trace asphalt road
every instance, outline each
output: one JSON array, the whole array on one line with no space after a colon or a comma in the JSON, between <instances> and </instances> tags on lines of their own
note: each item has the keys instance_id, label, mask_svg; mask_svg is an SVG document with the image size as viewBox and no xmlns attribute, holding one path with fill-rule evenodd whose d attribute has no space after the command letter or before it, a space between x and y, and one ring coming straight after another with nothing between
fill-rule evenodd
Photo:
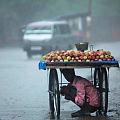
<instances>
[{"instance_id":1,"label":"asphalt road","mask_svg":"<svg viewBox=\"0 0 120 120\"><path fill-rule=\"evenodd\" d=\"M0 120L50 120L49 117L48 86L48 72L44 70L40 70L39 71L38 66L41 56L34 56L31 60L27 59L26 54L21 48L0 48ZM100 118L94 116L90 118L79 118L79 120L98 120L102 119L107 120L119 120L120 118L120 70L117 68L112 68L110 69L109 80L110 91L109 94L109 100L108 117L102 118L104 117ZM79 109L76 105L69 101L67 101L62 98L61 101L61 120L70 120L72 119L70 114L75 111ZM108 43L96 45L95 44L94 49L99 49L103 48L106 50L110 50L115 57L120 60L120 52L119 54L120 48L120 42L114 42L108 44ZM84 77L89 78L90 76L90 70L88 69L82 69L80 70L76 70L76 74L79 74Z\"/></svg>"}]
</instances>

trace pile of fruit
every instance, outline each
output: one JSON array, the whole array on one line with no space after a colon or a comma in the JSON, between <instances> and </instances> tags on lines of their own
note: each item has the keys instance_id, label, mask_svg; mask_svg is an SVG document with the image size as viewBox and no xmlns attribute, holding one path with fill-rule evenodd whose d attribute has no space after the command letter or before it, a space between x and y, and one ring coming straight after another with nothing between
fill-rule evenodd
<instances>
[{"instance_id":1,"label":"pile of fruit","mask_svg":"<svg viewBox=\"0 0 120 120\"><path fill-rule=\"evenodd\" d=\"M47 54L42 57L41 61L50 62L56 62L60 61L65 62L71 61L69 62L83 62L98 61L115 61L115 58L112 56L110 51L105 51L102 49L95 51L92 50L83 52L81 51L68 50L66 51L62 50L58 51L51 51L51 52Z\"/></svg>"}]
</instances>

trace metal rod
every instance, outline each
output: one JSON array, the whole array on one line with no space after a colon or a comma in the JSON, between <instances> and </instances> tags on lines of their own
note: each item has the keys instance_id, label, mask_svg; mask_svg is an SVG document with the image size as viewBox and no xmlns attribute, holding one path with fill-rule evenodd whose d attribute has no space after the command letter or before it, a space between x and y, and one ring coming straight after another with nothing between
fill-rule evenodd
<instances>
[{"instance_id":1,"label":"metal rod","mask_svg":"<svg viewBox=\"0 0 120 120\"><path fill-rule=\"evenodd\" d=\"M108 90L110 93L109 88L109 67L107 68L108 70L107 75L108 75L107 79L108 77Z\"/></svg>"},{"instance_id":2,"label":"metal rod","mask_svg":"<svg viewBox=\"0 0 120 120\"><path fill-rule=\"evenodd\" d=\"M60 84L62 88L62 72L61 74L61 83Z\"/></svg>"},{"instance_id":3,"label":"metal rod","mask_svg":"<svg viewBox=\"0 0 120 120\"><path fill-rule=\"evenodd\" d=\"M67 83L58 83L62 85L63 84L69 84Z\"/></svg>"},{"instance_id":4,"label":"metal rod","mask_svg":"<svg viewBox=\"0 0 120 120\"><path fill-rule=\"evenodd\" d=\"M49 93L55 95L55 93L53 91L49 90L48 91Z\"/></svg>"},{"instance_id":5,"label":"metal rod","mask_svg":"<svg viewBox=\"0 0 120 120\"><path fill-rule=\"evenodd\" d=\"M47 80L48 90L49 88L49 69L47 69Z\"/></svg>"},{"instance_id":6,"label":"metal rod","mask_svg":"<svg viewBox=\"0 0 120 120\"><path fill-rule=\"evenodd\" d=\"M92 67L91 69L91 81L93 84L93 80L92 73L93 75L92 71Z\"/></svg>"}]
</instances>

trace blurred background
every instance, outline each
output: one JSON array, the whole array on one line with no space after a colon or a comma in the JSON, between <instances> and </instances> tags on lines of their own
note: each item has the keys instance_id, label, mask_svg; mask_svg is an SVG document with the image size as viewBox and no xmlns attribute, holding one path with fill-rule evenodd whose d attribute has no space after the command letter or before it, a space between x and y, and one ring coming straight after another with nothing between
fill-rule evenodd
<instances>
[{"instance_id":1,"label":"blurred background","mask_svg":"<svg viewBox=\"0 0 120 120\"><path fill-rule=\"evenodd\" d=\"M21 37L21 28L25 25L31 22L43 20L47 20L56 18L62 16L74 15L70 18L68 19L73 19L81 17L82 17L83 20L88 15L90 15L92 19L91 20L91 40L94 41L106 41L108 42L112 40L119 40L120 34L120 1L118 0L113 1L113 0L62 0L23 0L19 1L15 0L1 0L0 3L0 46L19 46L21 42L22 38ZM85 24L84 22L81 24Z\"/></svg>"}]
</instances>

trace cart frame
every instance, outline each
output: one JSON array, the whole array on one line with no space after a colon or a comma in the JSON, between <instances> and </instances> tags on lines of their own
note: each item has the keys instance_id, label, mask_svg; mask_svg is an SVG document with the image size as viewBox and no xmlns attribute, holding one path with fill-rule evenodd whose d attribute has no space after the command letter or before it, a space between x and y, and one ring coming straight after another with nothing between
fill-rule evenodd
<instances>
[{"instance_id":1,"label":"cart frame","mask_svg":"<svg viewBox=\"0 0 120 120\"><path fill-rule=\"evenodd\" d=\"M60 69L60 68L64 69L68 68L69 69L74 68L72 69L89 68L94 69L94 78L93 83L95 87L99 90L100 94L100 107L98 111L96 112L98 116L99 115L105 115L107 114L108 106L108 98L109 86L108 82L109 68L114 67L119 67L118 61L96 61L92 62L40 62L39 65L39 69L50 69L49 78L49 91L48 89L49 94L49 98L50 116L52 118L56 118L54 117L60 118L60 94L59 89L62 84L67 84L62 82L62 78L61 76L61 80L59 83L57 71L56 69Z\"/></svg>"}]
</instances>

